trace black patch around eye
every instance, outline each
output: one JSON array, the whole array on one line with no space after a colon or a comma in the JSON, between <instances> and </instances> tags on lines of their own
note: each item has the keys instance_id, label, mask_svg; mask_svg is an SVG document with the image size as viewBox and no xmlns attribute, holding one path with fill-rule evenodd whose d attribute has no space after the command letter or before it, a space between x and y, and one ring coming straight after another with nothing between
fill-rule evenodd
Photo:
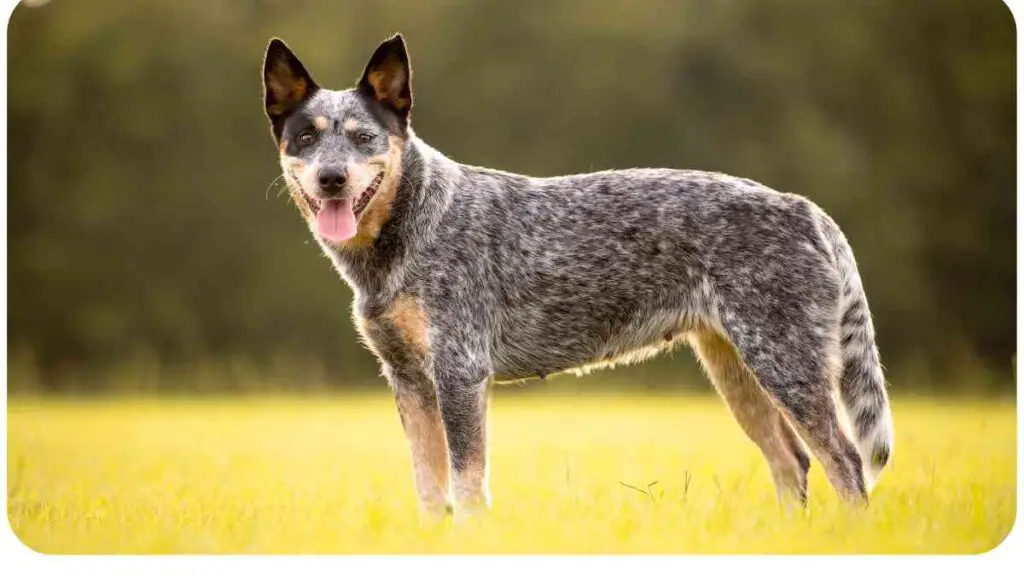
<instances>
[{"instance_id":1,"label":"black patch around eye","mask_svg":"<svg viewBox=\"0 0 1024 576\"><path fill-rule=\"evenodd\" d=\"M305 113L296 113L291 116L285 124L282 136L287 143L285 153L292 156L297 156L311 145L316 142L316 131L311 119ZM307 133L313 134L313 140L307 144L300 143L300 137Z\"/></svg>"}]
</instances>

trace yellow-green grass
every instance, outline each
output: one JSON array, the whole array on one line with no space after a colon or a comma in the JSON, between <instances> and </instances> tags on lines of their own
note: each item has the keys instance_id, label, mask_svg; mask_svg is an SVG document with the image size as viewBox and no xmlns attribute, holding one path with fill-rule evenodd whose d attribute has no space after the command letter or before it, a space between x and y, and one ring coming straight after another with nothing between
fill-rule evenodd
<instances>
[{"instance_id":1,"label":"yellow-green grass","mask_svg":"<svg viewBox=\"0 0 1024 576\"><path fill-rule=\"evenodd\" d=\"M1011 402L894 399L897 444L891 468L883 475L868 510L850 511L841 505L815 462L812 467L810 512L786 515L777 505L766 463L716 398L709 396L524 395L496 393L490 423L493 508L487 514L452 524L422 524L417 513L409 456L396 412L386 391L369 396L195 400L113 400L97 401L11 400L8 412L8 516L17 537L35 550L51 553L703 553L976 553L994 548L1011 530L1016 511L1015 408Z\"/></svg>"}]
</instances>

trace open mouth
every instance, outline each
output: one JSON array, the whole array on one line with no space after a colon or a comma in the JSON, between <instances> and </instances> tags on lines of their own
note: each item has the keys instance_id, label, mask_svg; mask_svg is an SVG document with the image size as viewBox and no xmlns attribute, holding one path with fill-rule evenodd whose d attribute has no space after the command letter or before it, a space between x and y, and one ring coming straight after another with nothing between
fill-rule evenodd
<instances>
[{"instance_id":1,"label":"open mouth","mask_svg":"<svg viewBox=\"0 0 1024 576\"><path fill-rule=\"evenodd\" d=\"M384 176L384 172L380 172L370 183L355 202L353 207L353 211L356 218L358 218L368 205L377 192Z\"/></svg>"},{"instance_id":2,"label":"open mouth","mask_svg":"<svg viewBox=\"0 0 1024 576\"><path fill-rule=\"evenodd\" d=\"M355 200L353 204L353 214L357 218L361 215L377 192L384 176L384 172L380 172L360 194ZM324 201L331 201L314 197L302 190L302 194L315 217L322 209Z\"/></svg>"}]
</instances>

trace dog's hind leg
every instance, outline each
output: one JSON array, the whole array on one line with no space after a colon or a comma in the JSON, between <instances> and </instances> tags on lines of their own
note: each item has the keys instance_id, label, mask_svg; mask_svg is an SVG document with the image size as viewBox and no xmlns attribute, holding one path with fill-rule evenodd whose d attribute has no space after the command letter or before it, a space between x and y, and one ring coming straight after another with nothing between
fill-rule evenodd
<instances>
[{"instance_id":1,"label":"dog's hind leg","mask_svg":"<svg viewBox=\"0 0 1024 576\"><path fill-rule=\"evenodd\" d=\"M718 334L708 331L693 333L690 339L695 350L716 389L747 436L758 446L768 463L780 502L788 504L795 502L805 506L807 498L807 478L810 462L808 454L785 419L759 385L754 376L742 361L732 344Z\"/></svg>"},{"instance_id":2,"label":"dog's hind leg","mask_svg":"<svg viewBox=\"0 0 1024 576\"><path fill-rule=\"evenodd\" d=\"M822 465L830 482L845 501L866 503L868 498L861 457L856 446L844 432L833 393L836 389L839 361L837 333L824 320L819 324L810 319L796 318L796 322L780 323L748 314L742 322L727 323L727 329L741 356L761 387L780 409Z\"/></svg>"}]
</instances>

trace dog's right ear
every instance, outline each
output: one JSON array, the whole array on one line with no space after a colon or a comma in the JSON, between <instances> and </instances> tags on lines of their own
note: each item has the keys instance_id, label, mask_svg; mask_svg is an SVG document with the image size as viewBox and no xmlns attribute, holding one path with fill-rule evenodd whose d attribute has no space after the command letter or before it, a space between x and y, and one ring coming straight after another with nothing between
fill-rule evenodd
<instances>
[{"instance_id":1,"label":"dog's right ear","mask_svg":"<svg viewBox=\"0 0 1024 576\"><path fill-rule=\"evenodd\" d=\"M299 105L315 93L318 87L296 56L280 38L273 38L269 43L265 54L263 70L265 110L270 121L275 138L280 139L284 121Z\"/></svg>"}]
</instances>

